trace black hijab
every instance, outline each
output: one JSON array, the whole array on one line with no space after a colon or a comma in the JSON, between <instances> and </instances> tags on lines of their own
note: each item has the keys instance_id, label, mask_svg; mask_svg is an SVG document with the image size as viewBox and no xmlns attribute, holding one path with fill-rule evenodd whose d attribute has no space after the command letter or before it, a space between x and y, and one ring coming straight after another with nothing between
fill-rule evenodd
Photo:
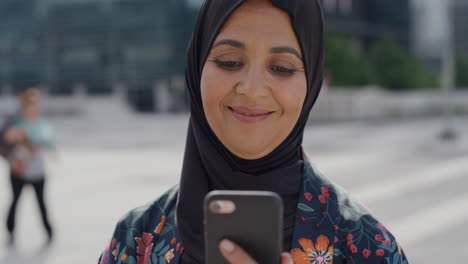
<instances>
[{"instance_id":1,"label":"black hijab","mask_svg":"<svg viewBox=\"0 0 468 264\"><path fill-rule=\"evenodd\" d=\"M245 160L238 157L225 148L211 129L206 119L202 103L200 85L202 70L214 40L229 17L245 0L206 0L201 8L195 29L187 52L186 69L186 80L190 95L190 118L177 206L177 227L185 250L182 259L183 263L204 263L203 218L202 206L205 195L212 190L267 190L276 192L282 196L284 203L284 250L289 250L291 242L298 196L303 174L303 167L301 147L304 129L311 109L317 99L322 83L323 59L323 19L318 0L271 0L273 5L289 14L296 36L301 47L307 81L307 95L299 119L290 134L273 152L262 158L255 160Z\"/></svg>"}]
</instances>

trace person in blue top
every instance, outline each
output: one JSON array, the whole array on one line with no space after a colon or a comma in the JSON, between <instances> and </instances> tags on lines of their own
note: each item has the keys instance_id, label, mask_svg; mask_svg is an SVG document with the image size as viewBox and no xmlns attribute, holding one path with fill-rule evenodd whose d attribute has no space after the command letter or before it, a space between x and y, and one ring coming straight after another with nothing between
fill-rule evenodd
<instances>
[{"instance_id":1,"label":"person in blue top","mask_svg":"<svg viewBox=\"0 0 468 264\"><path fill-rule=\"evenodd\" d=\"M302 149L302 141L309 114L322 86L323 70L323 20L319 0L204 0L187 53L186 68L186 80L190 95L190 117L180 183L153 202L129 212L118 223L108 246L99 259L100 264L120 264L205 263L203 217L203 199L210 190L264 190L279 193L284 204L283 224L283 256L277 262L303 264L408 264L405 254L394 237L366 208L355 201L341 188L319 173ZM243 264L257 262L238 244L224 238L219 245L219 249L228 263ZM252 215L251 221L257 225L269 220L260 215Z\"/></svg>"},{"instance_id":2,"label":"person in blue top","mask_svg":"<svg viewBox=\"0 0 468 264\"><path fill-rule=\"evenodd\" d=\"M17 205L24 186L31 185L35 192L42 217L42 221L47 235L47 242L50 243L53 237L53 230L48 215L44 195L44 189L46 176L45 163L45 158L46 150L52 148L53 135L51 126L47 120L41 116L41 98L39 90L35 88L30 88L18 95L21 105L21 111L11 120L2 134L3 140L9 143L11 147L7 157L10 168L10 180L12 192L12 198L8 213L6 224L9 236L9 244L14 243L14 238L16 211Z\"/></svg>"}]
</instances>

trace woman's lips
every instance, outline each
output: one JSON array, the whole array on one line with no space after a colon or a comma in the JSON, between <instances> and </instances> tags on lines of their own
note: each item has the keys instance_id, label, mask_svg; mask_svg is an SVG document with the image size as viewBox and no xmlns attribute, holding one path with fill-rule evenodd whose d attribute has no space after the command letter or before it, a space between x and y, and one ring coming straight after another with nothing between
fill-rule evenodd
<instances>
[{"instance_id":1,"label":"woman's lips","mask_svg":"<svg viewBox=\"0 0 468 264\"><path fill-rule=\"evenodd\" d=\"M257 108L246 107L238 106L230 106L228 108L236 119L242 122L249 123L254 123L262 121L270 117L273 112L268 110Z\"/></svg>"}]
</instances>

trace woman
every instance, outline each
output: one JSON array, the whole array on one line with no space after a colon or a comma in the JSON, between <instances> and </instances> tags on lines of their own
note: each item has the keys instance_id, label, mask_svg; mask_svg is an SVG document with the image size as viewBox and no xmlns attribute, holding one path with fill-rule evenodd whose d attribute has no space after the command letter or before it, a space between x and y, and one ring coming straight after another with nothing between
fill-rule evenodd
<instances>
[{"instance_id":1,"label":"woman","mask_svg":"<svg viewBox=\"0 0 468 264\"><path fill-rule=\"evenodd\" d=\"M191 113L180 185L172 189L154 202L130 212L118 224L109 247L101 256L100 263L204 263L202 204L204 196L212 189L267 190L280 194L284 202L284 251L291 252L281 257L283 263L407 263L403 253L391 234L361 206L349 199L346 193L323 177L311 166L301 148L303 132L310 111L318 95L322 81L322 56L323 31L321 11L317 0L207 0L201 9L195 31L188 50L186 76L191 98ZM243 250L242 246L223 239L219 249L230 263L255 263Z\"/></svg>"},{"instance_id":2,"label":"woman","mask_svg":"<svg viewBox=\"0 0 468 264\"><path fill-rule=\"evenodd\" d=\"M40 94L38 89L31 88L20 94L19 98L21 105L21 109L20 113L11 123L4 133L4 137L7 142L13 146L8 158L10 166L10 178L13 196L7 218L7 228L9 235L9 242L11 245L14 241L15 220L17 204L24 186L31 185L34 189L42 217L42 221L47 234L47 241L49 244L52 240L53 233L47 212L44 196L45 174L45 168L44 159L46 149L52 147L52 129L48 122L40 114Z\"/></svg>"}]
</instances>

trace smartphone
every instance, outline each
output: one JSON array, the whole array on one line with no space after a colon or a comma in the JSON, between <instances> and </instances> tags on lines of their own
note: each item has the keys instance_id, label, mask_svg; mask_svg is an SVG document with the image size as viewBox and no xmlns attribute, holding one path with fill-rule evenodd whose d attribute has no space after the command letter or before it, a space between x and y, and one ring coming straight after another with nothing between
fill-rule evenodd
<instances>
[{"instance_id":1,"label":"smartphone","mask_svg":"<svg viewBox=\"0 0 468 264\"><path fill-rule=\"evenodd\" d=\"M234 242L240 246L252 257L259 263L276 264L280 264L282 248L283 210L283 203L281 197L276 193L264 191L212 191L206 195L204 202L204 225L205 247L205 258L207 264L215 264L228 263L220 252L219 247L220 241L225 238Z\"/></svg>"}]
</instances>

